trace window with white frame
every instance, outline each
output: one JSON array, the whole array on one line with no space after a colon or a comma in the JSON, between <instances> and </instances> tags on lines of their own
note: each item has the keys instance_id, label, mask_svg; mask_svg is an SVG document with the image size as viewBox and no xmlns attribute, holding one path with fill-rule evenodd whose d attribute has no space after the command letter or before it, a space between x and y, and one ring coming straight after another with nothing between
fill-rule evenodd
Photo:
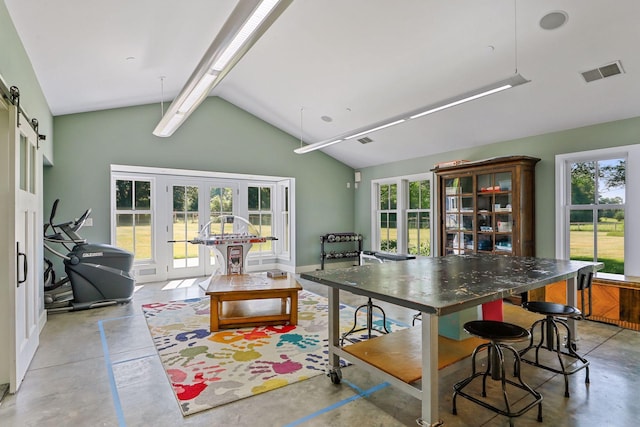
<instances>
[{"instance_id":1,"label":"window with white frame","mask_svg":"<svg viewBox=\"0 0 640 427\"><path fill-rule=\"evenodd\" d=\"M424 256L431 256L432 226L431 203L431 174L420 174L422 175L409 176L373 181L372 186L373 205L372 218L372 249L386 252L401 253Z\"/></svg>"},{"instance_id":2,"label":"window with white frame","mask_svg":"<svg viewBox=\"0 0 640 427\"><path fill-rule=\"evenodd\" d=\"M394 253L398 252L398 227L397 220L398 216L397 203L397 183L387 183L378 185L378 192L379 208L377 216L377 220L379 233L378 250L386 252L390 252Z\"/></svg>"},{"instance_id":3,"label":"window with white frame","mask_svg":"<svg viewBox=\"0 0 640 427\"><path fill-rule=\"evenodd\" d=\"M556 178L559 185L557 193L558 200L557 225L559 238L556 250L558 258L603 262L604 267L599 273L636 275L640 272L638 267L624 260L631 259L630 255L640 253L640 245L638 227L634 222L626 219L636 217L633 212L638 212L640 201L635 198L633 188L639 185L632 180L633 165L640 164L640 149L636 146L632 146L556 156Z\"/></svg>"}]
</instances>

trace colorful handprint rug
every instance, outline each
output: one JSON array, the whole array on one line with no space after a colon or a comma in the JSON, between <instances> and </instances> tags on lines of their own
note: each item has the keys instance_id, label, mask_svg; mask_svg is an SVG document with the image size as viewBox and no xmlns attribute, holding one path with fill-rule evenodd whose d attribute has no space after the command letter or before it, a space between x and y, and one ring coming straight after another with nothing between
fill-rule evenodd
<instances>
[{"instance_id":1,"label":"colorful handprint rug","mask_svg":"<svg viewBox=\"0 0 640 427\"><path fill-rule=\"evenodd\" d=\"M264 326L222 330L214 333L209 332L209 297L163 303L146 304L142 306L146 320L161 361L172 386L182 412L185 416L304 380L324 373L327 357L328 327L328 299L307 291L300 291L299 296L298 326ZM344 333L353 325L354 308L341 305L340 323ZM398 330L406 326L387 320L387 329ZM379 330L382 326L382 318L374 318L374 324ZM363 312L359 324L366 325L366 317Z\"/></svg>"}]
</instances>

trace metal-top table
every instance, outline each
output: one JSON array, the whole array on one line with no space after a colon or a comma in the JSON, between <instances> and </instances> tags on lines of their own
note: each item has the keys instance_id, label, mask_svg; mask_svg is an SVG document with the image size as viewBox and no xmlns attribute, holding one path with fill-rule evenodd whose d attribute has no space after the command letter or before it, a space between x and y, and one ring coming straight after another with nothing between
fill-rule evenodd
<instances>
[{"instance_id":1,"label":"metal-top table","mask_svg":"<svg viewBox=\"0 0 640 427\"><path fill-rule=\"evenodd\" d=\"M484 303L515 295L566 279L567 287L567 304L576 306L576 277L578 272L585 269L595 271L603 267L600 263L495 255L473 254L420 259L398 263L382 263L332 270L318 271L300 274L302 278L330 286L329 297L329 373L334 384L340 381L339 356L353 363L375 372L391 384L422 400L422 417L417 422L425 427L441 425L438 416L438 316L455 312ZM421 381L408 382L400 376L375 366L339 345L339 290L347 291L422 312L421 343ZM373 340L394 340L395 332ZM571 324L575 338L575 325ZM388 351L398 353L397 348Z\"/></svg>"}]
</instances>

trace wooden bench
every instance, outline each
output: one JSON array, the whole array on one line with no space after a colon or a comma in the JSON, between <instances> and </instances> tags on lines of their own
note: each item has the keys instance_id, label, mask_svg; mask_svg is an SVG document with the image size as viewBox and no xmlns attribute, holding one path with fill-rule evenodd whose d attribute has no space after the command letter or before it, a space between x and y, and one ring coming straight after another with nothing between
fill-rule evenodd
<instances>
[{"instance_id":1,"label":"wooden bench","mask_svg":"<svg viewBox=\"0 0 640 427\"><path fill-rule=\"evenodd\" d=\"M237 275L223 275L212 278L205 292L210 298L210 331L215 332L222 328L240 327L252 325L261 325L284 324L296 325L298 310L298 292L303 288L291 275L281 278L269 278L266 273L252 273Z\"/></svg>"}]
</instances>

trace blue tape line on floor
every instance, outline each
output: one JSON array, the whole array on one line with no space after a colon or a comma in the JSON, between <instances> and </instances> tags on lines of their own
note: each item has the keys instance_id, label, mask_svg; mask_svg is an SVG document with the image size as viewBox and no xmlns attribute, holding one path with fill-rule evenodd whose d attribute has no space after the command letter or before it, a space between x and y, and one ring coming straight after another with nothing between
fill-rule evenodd
<instances>
[{"instance_id":1,"label":"blue tape line on floor","mask_svg":"<svg viewBox=\"0 0 640 427\"><path fill-rule=\"evenodd\" d=\"M126 427L126 422L125 422L120 400L116 384L112 366L105 332L102 319L98 323L101 339L104 357L114 405L119 426L122 427Z\"/></svg>"},{"instance_id":2,"label":"blue tape line on floor","mask_svg":"<svg viewBox=\"0 0 640 427\"><path fill-rule=\"evenodd\" d=\"M295 421L284 426L287 427L293 427L299 425L316 417L334 410L360 398L369 396L375 392L380 390L389 386L390 384L385 382L364 391L352 383L343 379L341 382L347 384L351 388L355 390L358 394L338 402Z\"/></svg>"}]
</instances>

